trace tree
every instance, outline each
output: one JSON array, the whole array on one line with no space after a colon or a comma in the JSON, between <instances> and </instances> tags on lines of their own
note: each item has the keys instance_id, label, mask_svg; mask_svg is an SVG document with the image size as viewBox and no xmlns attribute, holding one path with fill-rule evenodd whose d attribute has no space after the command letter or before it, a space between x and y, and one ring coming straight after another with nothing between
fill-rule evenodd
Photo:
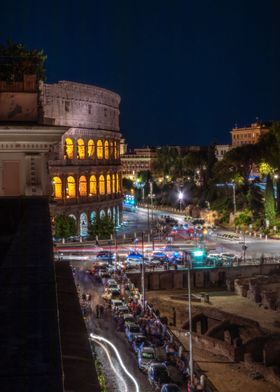
<instances>
[{"instance_id":1,"label":"tree","mask_svg":"<svg viewBox=\"0 0 280 392\"><path fill-rule=\"evenodd\" d=\"M89 225L88 230L89 237L93 239L94 239L97 235L99 239L110 239L110 237L114 232L115 225L113 219L107 216L105 216L101 218L98 218L93 222Z\"/></svg>"},{"instance_id":2,"label":"tree","mask_svg":"<svg viewBox=\"0 0 280 392\"><path fill-rule=\"evenodd\" d=\"M68 238L75 235L76 235L77 230L75 218L64 215L59 215L55 217L55 237L60 238Z\"/></svg>"},{"instance_id":3,"label":"tree","mask_svg":"<svg viewBox=\"0 0 280 392\"><path fill-rule=\"evenodd\" d=\"M133 189L133 181L129 179L124 177L122 180L122 184L124 192L129 192L130 194L130 190Z\"/></svg>"},{"instance_id":4,"label":"tree","mask_svg":"<svg viewBox=\"0 0 280 392\"><path fill-rule=\"evenodd\" d=\"M265 216L267 220L269 220L270 224L275 219L276 215L275 203L273 186L273 182L270 175L268 175L266 180L265 197Z\"/></svg>"},{"instance_id":5,"label":"tree","mask_svg":"<svg viewBox=\"0 0 280 392\"><path fill-rule=\"evenodd\" d=\"M1 61L0 74L0 80L9 82L18 81L23 81L23 74L33 74L37 76L37 80L45 81L45 74L44 63L47 57L43 52L43 50L31 49L26 48L23 44L19 43L15 43L9 39L5 44L0 45L0 57Z\"/></svg>"}]
</instances>

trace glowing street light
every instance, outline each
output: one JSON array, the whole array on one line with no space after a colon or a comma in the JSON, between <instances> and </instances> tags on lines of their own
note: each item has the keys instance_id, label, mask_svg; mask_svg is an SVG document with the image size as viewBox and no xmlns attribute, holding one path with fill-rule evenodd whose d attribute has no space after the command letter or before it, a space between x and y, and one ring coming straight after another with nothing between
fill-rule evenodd
<instances>
[{"instance_id":1,"label":"glowing street light","mask_svg":"<svg viewBox=\"0 0 280 392\"><path fill-rule=\"evenodd\" d=\"M184 196L182 191L181 190L178 194L178 196L180 207L180 212L181 210L183 198Z\"/></svg>"}]
</instances>

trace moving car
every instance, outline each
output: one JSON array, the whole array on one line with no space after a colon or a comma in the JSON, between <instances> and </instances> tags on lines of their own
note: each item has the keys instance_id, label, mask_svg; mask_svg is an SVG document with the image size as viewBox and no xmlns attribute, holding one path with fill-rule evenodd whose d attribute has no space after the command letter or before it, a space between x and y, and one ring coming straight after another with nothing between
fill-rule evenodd
<instances>
[{"instance_id":1,"label":"moving car","mask_svg":"<svg viewBox=\"0 0 280 392\"><path fill-rule=\"evenodd\" d=\"M118 307L123 306L123 301L118 299L115 299L111 301L111 306L113 311L117 310Z\"/></svg>"},{"instance_id":2,"label":"moving car","mask_svg":"<svg viewBox=\"0 0 280 392\"><path fill-rule=\"evenodd\" d=\"M133 315L128 313L129 314L124 314L123 317L125 325L126 327L129 324L135 323L135 320Z\"/></svg>"},{"instance_id":3,"label":"moving car","mask_svg":"<svg viewBox=\"0 0 280 392\"><path fill-rule=\"evenodd\" d=\"M125 334L129 342L132 342L135 335L140 334L141 332L140 327L134 322L132 323L128 323L125 329Z\"/></svg>"},{"instance_id":4,"label":"moving car","mask_svg":"<svg viewBox=\"0 0 280 392\"><path fill-rule=\"evenodd\" d=\"M144 347L140 350L138 350L138 365L139 369L145 372L147 372L150 365L150 364L156 360L156 356L155 349L152 347Z\"/></svg>"},{"instance_id":5,"label":"moving car","mask_svg":"<svg viewBox=\"0 0 280 392\"><path fill-rule=\"evenodd\" d=\"M160 389L162 385L167 384L170 382L170 378L166 365L163 363L151 363L148 369L148 379L151 385L156 389Z\"/></svg>"},{"instance_id":6,"label":"moving car","mask_svg":"<svg viewBox=\"0 0 280 392\"><path fill-rule=\"evenodd\" d=\"M111 262L115 260L115 255L110 251L99 251L96 256L96 260L100 261L104 261Z\"/></svg>"}]
</instances>

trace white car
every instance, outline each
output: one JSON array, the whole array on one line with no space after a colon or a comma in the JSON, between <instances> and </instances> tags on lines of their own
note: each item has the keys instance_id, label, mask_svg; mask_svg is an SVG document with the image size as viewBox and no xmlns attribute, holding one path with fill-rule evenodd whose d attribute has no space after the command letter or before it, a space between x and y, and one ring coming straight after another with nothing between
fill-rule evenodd
<instances>
[{"instance_id":1,"label":"white car","mask_svg":"<svg viewBox=\"0 0 280 392\"><path fill-rule=\"evenodd\" d=\"M150 364L156 360L156 356L155 349L152 347L143 347L141 351L140 349L138 352L138 366L140 370L147 372L150 365Z\"/></svg>"},{"instance_id":2,"label":"white car","mask_svg":"<svg viewBox=\"0 0 280 392\"><path fill-rule=\"evenodd\" d=\"M123 301L118 299L113 299L111 302L111 306L113 311L117 310L118 307L123 306Z\"/></svg>"}]
</instances>

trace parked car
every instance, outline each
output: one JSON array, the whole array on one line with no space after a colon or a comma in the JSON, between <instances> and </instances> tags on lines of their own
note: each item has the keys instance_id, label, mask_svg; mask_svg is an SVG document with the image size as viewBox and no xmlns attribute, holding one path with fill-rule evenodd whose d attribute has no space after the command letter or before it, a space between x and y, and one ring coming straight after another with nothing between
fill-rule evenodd
<instances>
[{"instance_id":1,"label":"parked car","mask_svg":"<svg viewBox=\"0 0 280 392\"><path fill-rule=\"evenodd\" d=\"M118 307L123 306L123 301L118 299L113 299L111 303L112 310L115 311L116 311Z\"/></svg>"},{"instance_id":2,"label":"parked car","mask_svg":"<svg viewBox=\"0 0 280 392\"><path fill-rule=\"evenodd\" d=\"M132 323L128 323L125 329L125 334L129 342L132 342L135 335L140 334L141 332L140 327L134 322Z\"/></svg>"},{"instance_id":3,"label":"parked car","mask_svg":"<svg viewBox=\"0 0 280 392\"><path fill-rule=\"evenodd\" d=\"M128 324L135 323L135 320L133 315L128 313L129 314L124 314L123 317L125 325L126 327Z\"/></svg>"},{"instance_id":4,"label":"parked car","mask_svg":"<svg viewBox=\"0 0 280 392\"><path fill-rule=\"evenodd\" d=\"M145 372L147 372L150 365L150 364L156 360L156 356L155 349L152 347L144 347L140 350L138 350L138 365L139 369Z\"/></svg>"},{"instance_id":5,"label":"parked car","mask_svg":"<svg viewBox=\"0 0 280 392\"><path fill-rule=\"evenodd\" d=\"M179 387L175 384L164 384L161 389L161 392L180 392L180 391Z\"/></svg>"},{"instance_id":6,"label":"parked car","mask_svg":"<svg viewBox=\"0 0 280 392\"><path fill-rule=\"evenodd\" d=\"M152 345L148 339L147 338L147 337L141 334L139 335L135 335L135 336L132 342L132 348L135 354L138 354L138 350L142 348L143 347L151 347Z\"/></svg>"},{"instance_id":7,"label":"parked car","mask_svg":"<svg viewBox=\"0 0 280 392\"><path fill-rule=\"evenodd\" d=\"M151 363L148 369L148 379L151 385L156 389L161 389L162 385L166 384L170 382L170 378L166 365L163 363Z\"/></svg>"},{"instance_id":8,"label":"parked car","mask_svg":"<svg viewBox=\"0 0 280 392\"><path fill-rule=\"evenodd\" d=\"M113 252L109 251L99 251L96 256L97 261L98 260L107 261L111 262L115 260L115 256Z\"/></svg>"}]
</instances>

